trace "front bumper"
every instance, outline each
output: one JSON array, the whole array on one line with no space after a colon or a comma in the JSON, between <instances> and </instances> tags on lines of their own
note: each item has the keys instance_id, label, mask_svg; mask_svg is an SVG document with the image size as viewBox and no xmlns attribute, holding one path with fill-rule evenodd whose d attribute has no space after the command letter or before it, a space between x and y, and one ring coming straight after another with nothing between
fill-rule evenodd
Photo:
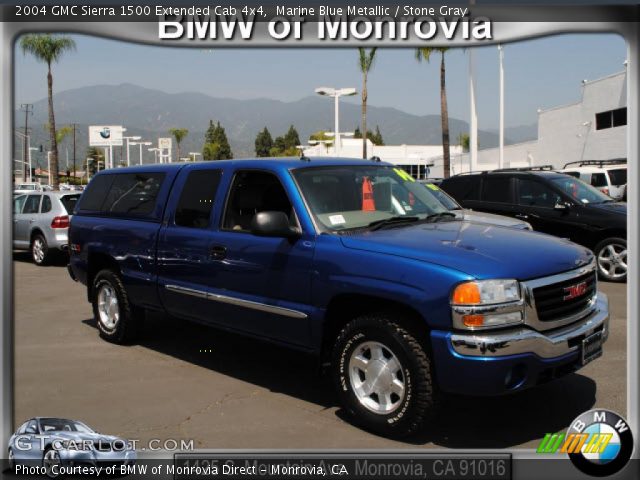
<instances>
[{"instance_id":1,"label":"front bumper","mask_svg":"<svg viewBox=\"0 0 640 480\"><path fill-rule=\"evenodd\" d=\"M601 332L604 342L608 336L609 309L607 296L599 292L596 299L595 308L587 317L572 324L543 333L526 327L521 327L504 330L465 333L459 332L432 331L431 335L437 379L441 389L447 392L478 395L495 395L523 389L566 374L581 368L581 340L594 333Z\"/></svg>"}]
</instances>

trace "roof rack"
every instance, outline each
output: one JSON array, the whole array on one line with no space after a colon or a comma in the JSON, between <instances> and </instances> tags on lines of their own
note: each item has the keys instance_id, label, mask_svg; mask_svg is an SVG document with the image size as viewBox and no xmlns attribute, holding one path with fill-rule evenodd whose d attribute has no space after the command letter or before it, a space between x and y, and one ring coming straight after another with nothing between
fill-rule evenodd
<instances>
[{"instance_id":1,"label":"roof rack","mask_svg":"<svg viewBox=\"0 0 640 480\"><path fill-rule=\"evenodd\" d=\"M526 171L553 171L555 168L551 165L543 165L539 166L521 167L506 168L494 170L494 172L503 172Z\"/></svg>"},{"instance_id":2,"label":"roof rack","mask_svg":"<svg viewBox=\"0 0 640 480\"><path fill-rule=\"evenodd\" d=\"M601 167L605 165L627 164L627 158L616 158L618 159L596 160L586 160L570 162L564 165L563 169L571 165L577 165L578 167L587 166L597 166Z\"/></svg>"}]
</instances>

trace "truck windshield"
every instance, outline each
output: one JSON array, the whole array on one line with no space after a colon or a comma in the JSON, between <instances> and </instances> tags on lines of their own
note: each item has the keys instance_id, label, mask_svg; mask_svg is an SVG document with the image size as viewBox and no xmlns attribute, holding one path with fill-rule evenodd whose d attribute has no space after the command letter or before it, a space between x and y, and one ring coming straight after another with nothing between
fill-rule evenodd
<instances>
[{"instance_id":1,"label":"truck windshield","mask_svg":"<svg viewBox=\"0 0 640 480\"><path fill-rule=\"evenodd\" d=\"M370 165L362 166L344 165L346 166L312 167L293 170L293 174L318 227L325 232L338 232L344 230L371 227L389 219L394 219L394 225L402 225L403 216L408 222L441 217L437 216L448 211L429 189L420 184L402 169L382 165L374 166Z\"/></svg>"}]
</instances>

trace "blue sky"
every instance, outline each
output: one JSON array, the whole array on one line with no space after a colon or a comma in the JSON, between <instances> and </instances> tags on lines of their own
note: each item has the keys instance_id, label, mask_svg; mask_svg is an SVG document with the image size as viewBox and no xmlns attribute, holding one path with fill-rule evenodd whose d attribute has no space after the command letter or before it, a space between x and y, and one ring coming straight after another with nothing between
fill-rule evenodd
<instances>
[{"instance_id":1,"label":"blue sky","mask_svg":"<svg viewBox=\"0 0 640 480\"><path fill-rule=\"evenodd\" d=\"M291 101L310 95L316 86L359 87L362 79L356 64L357 52L353 49L224 49L206 50L139 45L104 39L74 35L78 48L54 66L54 92L90 85L130 83L171 93L194 91L220 97L247 99L260 97ZM622 38L613 34L567 34L505 45L505 122L508 127L537 123L537 110L574 102L580 100L580 86L583 79L594 79L621 71L626 57L626 46ZM394 107L418 115L439 114L439 56L433 57L430 63L417 63L411 49L379 49L374 67L369 76L369 104ZM498 128L498 55L496 46L478 47L476 56L479 124L482 129ZM450 50L447 54L447 87L450 117L468 120L468 51ZM46 96L46 67L16 49L16 103L33 102Z\"/></svg>"}]
</instances>

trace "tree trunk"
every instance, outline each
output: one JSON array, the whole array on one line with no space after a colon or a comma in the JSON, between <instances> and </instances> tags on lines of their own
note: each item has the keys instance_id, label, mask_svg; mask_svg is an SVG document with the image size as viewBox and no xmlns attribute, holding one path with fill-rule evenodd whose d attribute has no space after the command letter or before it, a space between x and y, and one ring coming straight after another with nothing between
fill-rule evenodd
<instances>
[{"instance_id":1,"label":"tree trunk","mask_svg":"<svg viewBox=\"0 0 640 480\"><path fill-rule=\"evenodd\" d=\"M441 90L441 114L442 130L443 152L443 158L444 178L449 178L451 169L450 164L450 144L449 131L448 112L446 90L445 52L441 52L440 84Z\"/></svg>"},{"instance_id":2,"label":"tree trunk","mask_svg":"<svg viewBox=\"0 0 640 480\"><path fill-rule=\"evenodd\" d=\"M177 140L176 142L176 146L177 162L180 162L180 144Z\"/></svg>"},{"instance_id":3,"label":"tree trunk","mask_svg":"<svg viewBox=\"0 0 640 480\"><path fill-rule=\"evenodd\" d=\"M366 72L363 76L362 102L362 155L363 159L367 159L367 126L366 122L367 110L367 99L368 95L367 88L367 77Z\"/></svg>"},{"instance_id":4,"label":"tree trunk","mask_svg":"<svg viewBox=\"0 0 640 480\"><path fill-rule=\"evenodd\" d=\"M49 168L52 181L52 186L55 191L59 188L59 180L58 155L58 151L53 103L53 98L52 86L53 82L50 63L48 69L47 81L48 83L48 111L50 131L50 141L51 159Z\"/></svg>"}]
</instances>

